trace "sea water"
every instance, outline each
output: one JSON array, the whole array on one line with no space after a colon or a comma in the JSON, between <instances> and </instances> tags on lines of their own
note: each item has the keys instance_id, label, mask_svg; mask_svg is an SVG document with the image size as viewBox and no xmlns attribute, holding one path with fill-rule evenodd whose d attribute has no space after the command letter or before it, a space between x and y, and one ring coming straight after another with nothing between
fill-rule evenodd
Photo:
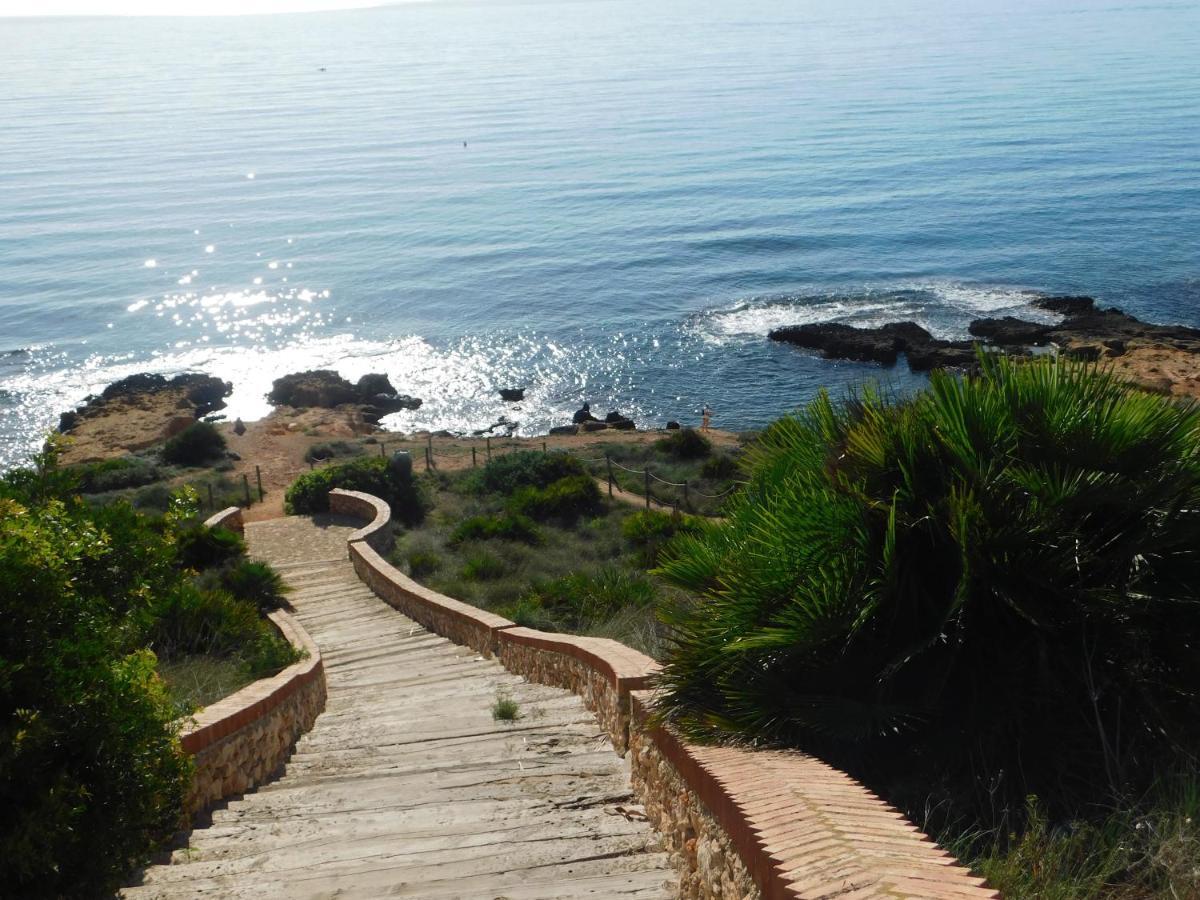
<instances>
[{"instance_id":1,"label":"sea water","mask_svg":"<svg viewBox=\"0 0 1200 900\"><path fill-rule=\"evenodd\" d=\"M0 466L27 454L65 408L134 371L208 371L234 382L228 416L261 417L272 378L308 367L332 367L351 377L378 370L425 405L387 420L396 429L476 430L506 416L528 435L562 422L586 399L601 413L614 407L647 425L694 420L708 403L719 427L749 429L800 405L823 386L837 393L867 377L911 384L901 371L825 360L765 339L770 327L803 322L916 320L942 336L957 336L978 315L1026 314L1036 292L1088 293L1151 320L1200 323L1200 3L1123 3L1110 0L900 0L552 0L522 3L433 1L377 9L292 15L197 18L0 19ZM526 387L526 400L514 407L499 400L499 387Z\"/></svg>"}]
</instances>

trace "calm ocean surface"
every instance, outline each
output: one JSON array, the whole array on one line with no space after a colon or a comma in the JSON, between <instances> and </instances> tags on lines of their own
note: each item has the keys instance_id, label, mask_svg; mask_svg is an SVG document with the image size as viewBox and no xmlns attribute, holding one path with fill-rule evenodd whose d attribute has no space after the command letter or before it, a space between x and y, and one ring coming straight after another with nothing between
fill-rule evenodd
<instances>
[{"instance_id":1,"label":"calm ocean surface","mask_svg":"<svg viewBox=\"0 0 1200 900\"><path fill-rule=\"evenodd\" d=\"M262 416L271 378L306 367L333 366L350 376L381 370L427 405L389 420L393 427L472 430L509 413L530 434L562 422L583 398L653 424L713 405L720 427L758 426L828 386L836 391L865 376L912 377L867 366L828 363L765 340L772 326L834 318L864 323L911 317L948 336L980 314L1022 313L1031 291L1086 292L1148 318L1200 325L1200 2L1137 4L1088 0L909 2L748 0L556 1L536 3L429 3L354 12L211 19L0 20L0 465L24 455L64 409L118 377L137 371L207 370L236 382L229 415ZM513 414L495 394L501 386L528 386L528 400Z\"/></svg>"}]
</instances>

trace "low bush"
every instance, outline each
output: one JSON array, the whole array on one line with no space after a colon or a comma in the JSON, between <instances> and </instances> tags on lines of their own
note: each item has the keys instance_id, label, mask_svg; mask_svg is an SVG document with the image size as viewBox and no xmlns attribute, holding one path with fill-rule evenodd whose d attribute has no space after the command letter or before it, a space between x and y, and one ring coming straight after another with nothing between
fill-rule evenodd
<instances>
[{"instance_id":1,"label":"low bush","mask_svg":"<svg viewBox=\"0 0 1200 900\"><path fill-rule=\"evenodd\" d=\"M499 579L508 574L509 568L501 558L486 552L477 552L467 558L462 571L462 578L473 581L487 581Z\"/></svg>"},{"instance_id":2,"label":"low bush","mask_svg":"<svg viewBox=\"0 0 1200 900\"><path fill-rule=\"evenodd\" d=\"M180 531L176 538L177 558L180 565L185 568L199 570L222 566L233 562L243 556L246 548L243 540L237 533L222 527L211 528L197 524Z\"/></svg>"},{"instance_id":3,"label":"low bush","mask_svg":"<svg viewBox=\"0 0 1200 900\"><path fill-rule=\"evenodd\" d=\"M79 490L84 493L100 493L139 487L154 483L162 478L159 468L145 460L134 457L123 457L70 467L80 477Z\"/></svg>"},{"instance_id":4,"label":"low bush","mask_svg":"<svg viewBox=\"0 0 1200 900\"><path fill-rule=\"evenodd\" d=\"M702 522L695 517L686 515L676 515L656 510L641 510L626 518L622 526L622 533L625 539L640 550L640 561L644 568L651 568L656 565L660 554L669 541L677 534L699 534L703 527Z\"/></svg>"},{"instance_id":5,"label":"low bush","mask_svg":"<svg viewBox=\"0 0 1200 900\"><path fill-rule=\"evenodd\" d=\"M540 520L556 519L562 521L572 521L582 516L596 513L601 506L601 493L595 481L588 474L566 476L542 488L530 486L518 489L511 498L511 509L514 513Z\"/></svg>"},{"instance_id":6,"label":"low bush","mask_svg":"<svg viewBox=\"0 0 1200 900\"><path fill-rule=\"evenodd\" d=\"M584 631L624 610L649 608L655 604L657 593L653 583L643 575L611 567L592 572L579 572L549 581L535 583L528 593L505 611L540 622L538 627L559 631Z\"/></svg>"},{"instance_id":7,"label":"low bush","mask_svg":"<svg viewBox=\"0 0 1200 900\"><path fill-rule=\"evenodd\" d=\"M1200 410L1139 391L1096 367L1052 358L1023 363L981 356L978 378L933 373L928 390L899 401L868 393L840 406L821 396L802 415L777 421L749 454L751 484L731 505L726 526L673 541L659 571L701 599L673 615L674 643L664 673L664 713L690 734L726 733L801 746L888 788L910 783L909 808L928 800L935 783L961 815L1019 815L1027 795L1038 795L1052 821L1085 808L1099 796L1139 789L1182 748L1200 747L1200 619L1194 613L1200 598Z\"/></svg>"},{"instance_id":8,"label":"low bush","mask_svg":"<svg viewBox=\"0 0 1200 900\"><path fill-rule=\"evenodd\" d=\"M406 474L383 458L368 458L332 465L303 474L288 488L285 497L285 509L291 514L311 514L329 511L328 493L335 488L371 493L390 504L393 517L407 525L417 524L423 519L426 511L426 504L419 485L409 470Z\"/></svg>"},{"instance_id":9,"label":"low bush","mask_svg":"<svg viewBox=\"0 0 1200 900\"><path fill-rule=\"evenodd\" d=\"M684 428L673 432L667 437L658 440L655 444L656 448L661 452L679 459L699 459L708 456L712 451L712 444L707 438L692 428Z\"/></svg>"},{"instance_id":10,"label":"low bush","mask_svg":"<svg viewBox=\"0 0 1200 900\"><path fill-rule=\"evenodd\" d=\"M559 451L548 453L531 450L522 450L495 457L480 470L475 483L479 490L508 496L522 488L543 488L566 477L586 474L584 467L578 459Z\"/></svg>"},{"instance_id":11,"label":"low bush","mask_svg":"<svg viewBox=\"0 0 1200 900\"><path fill-rule=\"evenodd\" d=\"M219 579L221 586L236 598L253 604L261 613L287 607L286 595L291 590L284 582L282 577L267 563L242 559L220 572Z\"/></svg>"},{"instance_id":12,"label":"low bush","mask_svg":"<svg viewBox=\"0 0 1200 900\"><path fill-rule=\"evenodd\" d=\"M406 556L410 577L419 580L435 573L443 567L443 560L437 553L426 550L414 550Z\"/></svg>"},{"instance_id":13,"label":"low bush","mask_svg":"<svg viewBox=\"0 0 1200 900\"><path fill-rule=\"evenodd\" d=\"M192 466L201 465L222 458L226 448L226 443L224 438L215 426L210 423L198 421L192 424L166 442L162 448L161 455L164 461L177 465Z\"/></svg>"},{"instance_id":14,"label":"low bush","mask_svg":"<svg viewBox=\"0 0 1200 900\"><path fill-rule=\"evenodd\" d=\"M738 475L739 469L737 460L728 454L718 453L707 458L701 467L700 474L704 478L716 481L733 479Z\"/></svg>"},{"instance_id":15,"label":"low bush","mask_svg":"<svg viewBox=\"0 0 1200 900\"><path fill-rule=\"evenodd\" d=\"M343 457L348 457L362 455L364 451L361 446L344 441L332 441L334 442L317 443L308 448L304 457L305 461L310 463Z\"/></svg>"},{"instance_id":16,"label":"low bush","mask_svg":"<svg viewBox=\"0 0 1200 900\"><path fill-rule=\"evenodd\" d=\"M541 534L536 525L529 517L515 513L505 513L497 515L477 515L464 520L454 529L449 539L450 545L456 545L468 540L483 540L502 539L535 545L541 542Z\"/></svg>"}]
</instances>

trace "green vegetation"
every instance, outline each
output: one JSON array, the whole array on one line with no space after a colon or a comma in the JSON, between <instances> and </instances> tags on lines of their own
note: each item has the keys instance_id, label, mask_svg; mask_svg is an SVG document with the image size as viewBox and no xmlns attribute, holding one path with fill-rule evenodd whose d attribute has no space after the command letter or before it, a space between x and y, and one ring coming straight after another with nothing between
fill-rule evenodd
<instances>
[{"instance_id":1,"label":"green vegetation","mask_svg":"<svg viewBox=\"0 0 1200 900\"><path fill-rule=\"evenodd\" d=\"M86 494L94 494L139 487L159 481L164 475L160 468L149 461L138 457L128 456L79 465L73 468L79 477L79 490Z\"/></svg>"},{"instance_id":2,"label":"green vegetation","mask_svg":"<svg viewBox=\"0 0 1200 900\"><path fill-rule=\"evenodd\" d=\"M460 544L466 541L499 539L524 542L533 546L541 542L541 534L533 520L523 515L506 512L495 515L478 515L466 519L456 527L450 537L451 544Z\"/></svg>"},{"instance_id":3,"label":"green vegetation","mask_svg":"<svg viewBox=\"0 0 1200 900\"><path fill-rule=\"evenodd\" d=\"M364 452L363 445L342 441L333 441L314 444L307 449L304 457L305 461L311 463L346 457L361 456Z\"/></svg>"},{"instance_id":4,"label":"green vegetation","mask_svg":"<svg viewBox=\"0 0 1200 900\"><path fill-rule=\"evenodd\" d=\"M227 442L215 426L208 422L198 421L193 423L165 443L161 452L164 462L187 466L201 465L223 457Z\"/></svg>"},{"instance_id":5,"label":"green vegetation","mask_svg":"<svg viewBox=\"0 0 1200 900\"><path fill-rule=\"evenodd\" d=\"M506 693L499 691L490 711L494 720L512 723L520 717L520 705Z\"/></svg>"},{"instance_id":6,"label":"green vegetation","mask_svg":"<svg viewBox=\"0 0 1200 900\"><path fill-rule=\"evenodd\" d=\"M673 431L668 437L658 440L655 445L656 449L665 454L683 460L701 459L709 456L713 450L712 443L705 437L693 428L686 427Z\"/></svg>"},{"instance_id":7,"label":"green vegetation","mask_svg":"<svg viewBox=\"0 0 1200 900\"><path fill-rule=\"evenodd\" d=\"M562 452L544 453L532 450L522 450L498 456L477 472L473 486L478 491L512 496L519 488L544 488L564 478L586 474L582 464L576 459Z\"/></svg>"},{"instance_id":8,"label":"green vegetation","mask_svg":"<svg viewBox=\"0 0 1200 900\"><path fill-rule=\"evenodd\" d=\"M928 390L900 402L870 392L838 406L821 396L801 415L782 420L766 431L748 458L749 486L728 508L728 525L677 538L666 550L659 572L699 598L672 611L673 639L664 674L667 718L695 737L733 736L800 746L856 773L930 827L968 833L958 847L1018 897L1146 896L1147 885L1175 877L1176 896L1197 896L1193 810L1200 717L1200 620L1196 615L1200 577L1200 412L1134 389L1090 365L1046 359L1025 363L981 357L982 375L967 379L935 372ZM1155 800L1162 772L1183 770L1187 803ZM1159 867L1171 853L1192 862Z\"/></svg>"},{"instance_id":9,"label":"green vegetation","mask_svg":"<svg viewBox=\"0 0 1200 900\"><path fill-rule=\"evenodd\" d=\"M570 522L599 511L601 498L599 489L594 479L587 475L571 475L559 479L544 487L529 486L520 488L512 496L509 504L512 511L521 516L527 516L540 521L553 520Z\"/></svg>"},{"instance_id":10,"label":"green vegetation","mask_svg":"<svg viewBox=\"0 0 1200 900\"><path fill-rule=\"evenodd\" d=\"M368 458L332 465L303 474L289 487L285 496L285 507L289 514L310 514L328 511L328 494L331 489L338 488L369 493L381 498L391 505L393 517L408 525L418 524L424 517L426 504L419 485L410 470L406 471L384 458Z\"/></svg>"},{"instance_id":11,"label":"green vegetation","mask_svg":"<svg viewBox=\"0 0 1200 900\"><path fill-rule=\"evenodd\" d=\"M625 491L644 496L646 488L645 478L639 473L648 469L654 477L651 481L651 495L654 500L671 508L677 503L682 512L706 516L721 516L728 497L737 491L743 478L738 462L741 452L714 448L706 437L690 429L681 429L653 443L611 443L604 447L613 462L612 470L617 486ZM594 472L602 478L607 476L602 462ZM687 493L680 487L685 481L688 485Z\"/></svg>"},{"instance_id":12,"label":"green vegetation","mask_svg":"<svg viewBox=\"0 0 1200 900\"><path fill-rule=\"evenodd\" d=\"M497 457L480 469L429 476L426 481L432 509L425 522L401 535L391 558L412 576L435 589L536 628L613 637L652 655L660 654L663 631L658 622L658 609L674 601L676 593L645 573L661 546L677 529L690 527L691 518L654 513L648 516L622 504L606 503L592 479L581 473L581 463L562 454L525 451Z\"/></svg>"},{"instance_id":13,"label":"green vegetation","mask_svg":"<svg viewBox=\"0 0 1200 900\"><path fill-rule=\"evenodd\" d=\"M144 516L125 503L95 505L78 497L79 473L58 468L54 444L29 467L0 476L0 643L0 809L0 881L13 896L99 896L107 893L179 825L183 799L190 780L191 762L178 745L179 716L193 692L173 696L157 671L158 663L182 663L200 652L240 678L269 673L295 659L295 651L258 616L255 607L222 590L205 588L193 563L213 557L197 548L228 547L226 538L211 540L195 522L195 495L177 497L161 519Z\"/></svg>"}]
</instances>

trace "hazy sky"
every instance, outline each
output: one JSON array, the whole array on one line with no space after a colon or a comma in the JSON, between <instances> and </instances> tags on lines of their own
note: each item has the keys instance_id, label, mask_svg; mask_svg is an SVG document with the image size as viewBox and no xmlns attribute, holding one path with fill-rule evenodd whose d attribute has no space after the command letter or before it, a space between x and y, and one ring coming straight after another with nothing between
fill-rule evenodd
<instances>
[{"instance_id":1,"label":"hazy sky","mask_svg":"<svg viewBox=\"0 0 1200 900\"><path fill-rule=\"evenodd\" d=\"M0 0L0 16L91 15L217 15L256 14L354 8L383 5L397 0Z\"/></svg>"}]
</instances>

